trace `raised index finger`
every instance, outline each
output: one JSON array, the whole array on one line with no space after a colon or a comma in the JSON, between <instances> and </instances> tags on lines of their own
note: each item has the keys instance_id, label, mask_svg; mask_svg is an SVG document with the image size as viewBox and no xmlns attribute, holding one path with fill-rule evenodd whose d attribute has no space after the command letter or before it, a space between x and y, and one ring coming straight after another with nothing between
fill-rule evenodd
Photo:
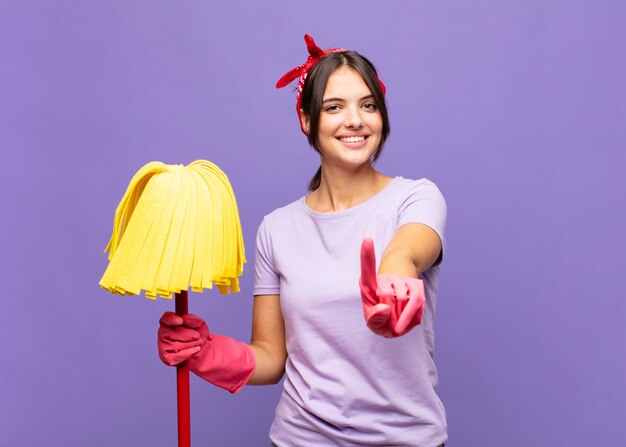
<instances>
[{"instance_id":1,"label":"raised index finger","mask_svg":"<svg viewBox=\"0 0 626 447\"><path fill-rule=\"evenodd\" d=\"M376 274L376 262L374 244L373 240L370 238L364 238L362 242L361 251L361 287L367 288L371 293L376 294L377 287Z\"/></svg>"}]
</instances>

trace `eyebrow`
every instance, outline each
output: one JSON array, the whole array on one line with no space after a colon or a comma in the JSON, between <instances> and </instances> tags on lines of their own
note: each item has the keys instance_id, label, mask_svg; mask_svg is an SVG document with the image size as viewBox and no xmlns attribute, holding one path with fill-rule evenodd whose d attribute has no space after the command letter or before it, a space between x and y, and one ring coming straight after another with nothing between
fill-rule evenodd
<instances>
[{"instance_id":1,"label":"eyebrow","mask_svg":"<svg viewBox=\"0 0 626 447\"><path fill-rule=\"evenodd\" d=\"M328 102L334 101L338 101L342 102L346 100L345 99L334 97L333 98L329 98L322 101L322 104ZM374 96L371 94L370 94L359 99L359 101L372 98L373 100Z\"/></svg>"}]
</instances>

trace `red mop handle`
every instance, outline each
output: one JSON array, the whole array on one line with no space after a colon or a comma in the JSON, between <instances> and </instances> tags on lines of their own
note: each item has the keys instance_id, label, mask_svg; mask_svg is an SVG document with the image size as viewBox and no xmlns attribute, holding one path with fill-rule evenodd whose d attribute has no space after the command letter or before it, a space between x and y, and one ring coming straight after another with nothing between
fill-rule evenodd
<instances>
[{"instance_id":1,"label":"red mop handle","mask_svg":"<svg viewBox=\"0 0 626 447\"><path fill-rule=\"evenodd\" d=\"M179 447L190 447L191 443L190 422L190 400L189 377L189 369L188 362L186 361L177 366L176 370L177 384L177 403L178 425L178 443ZM180 316L188 313L188 291L181 291L181 293L176 293L175 298L175 313Z\"/></svg>"}]
</instances>

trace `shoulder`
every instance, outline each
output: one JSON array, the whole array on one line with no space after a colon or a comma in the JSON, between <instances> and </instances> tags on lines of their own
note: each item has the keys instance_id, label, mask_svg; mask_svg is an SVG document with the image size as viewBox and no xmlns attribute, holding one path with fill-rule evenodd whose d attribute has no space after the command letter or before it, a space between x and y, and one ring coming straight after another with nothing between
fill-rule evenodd
<instances>
[{"instance_id":1,"label":"shoulder","mask_svg":"<svg viewBox=\"0 0 626 447\"><path fill-rule=\"evenodd\" d=\"M270 222L284 218L290 216L296 215L302 213L302 203L304 199L304 195L298 199L284 206L278 208L274 210L268 214L264 216L264 220Z\"/></svg>"},{"instance_id":2,"label":"shoulder","mask_svg":"<svg viewBox=\"0 0 626 447\"><path fill-rule=\"evenodd\" d=\"M398 175L395 182L398 186L398 189L403 191L414 190L427 190L438 189L437 185L431 180L427 178L413 179L405 178Z\"/></svg>"},{"instance_id":3,"label":"shoulder","mask_svg":"<svg viewBox=\"0 0 626 447\"><path fill-rule=\"evenodd\" d=\"M265 215L259 227L259 231L264 231L269 232L273 229L279 229L288 222L291 222L303 213L303 205L304 195L298 199L282 207L280 207Z\"/></svg>"},{"instance_id":4,"label":"shoulder","mask_svg":"<svg viewBox=\"0 0 626 447\"><path fill-rule=\"evenodd\" d=\"M426 178L416 180L400 178L397 181L398 187L394 200L397 212L396 214L398 226L413 222L425 224L432 227L442 234L447 217L447 205L442 193L434 182Z\"/></svg>"},{"instance_id":5,"label":"shoulder","mask_svg":"<svg viewBox=\"0 0 626 447\"><path fill-rule=\"evenodd\" d=\"M394 195L402 201L411 198L421 198L435 200L445 202L443 195L438 187L434 182L427 178L413 179L409 179L401 177L396 177L394 184Z\"/></svg>"}]
</instances>

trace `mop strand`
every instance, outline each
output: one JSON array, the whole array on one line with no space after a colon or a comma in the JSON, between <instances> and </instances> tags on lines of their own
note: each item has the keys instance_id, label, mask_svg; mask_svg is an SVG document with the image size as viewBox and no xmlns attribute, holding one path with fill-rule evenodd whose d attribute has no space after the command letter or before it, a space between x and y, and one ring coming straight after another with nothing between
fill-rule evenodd
<instances>
[{"instance_id":1,"label":"mop strand","mask_svg":"<svg viewBox=\"0 0 626 447\"><path fill-rule=\"evenodd\" d=\"M216 284L222 294L239 291L238 277L242 274L245 259L243 239L236 200L227 176L214 164L205 160L197 160L186 166L151 162L142 167L133 177L115 212L113 231L107 247L110 262L100 282L100 286L114 294L135 295L144 290L147 298L172 298L173 294L189 290L200 292Z\"/></svg>"}]
</instances>

